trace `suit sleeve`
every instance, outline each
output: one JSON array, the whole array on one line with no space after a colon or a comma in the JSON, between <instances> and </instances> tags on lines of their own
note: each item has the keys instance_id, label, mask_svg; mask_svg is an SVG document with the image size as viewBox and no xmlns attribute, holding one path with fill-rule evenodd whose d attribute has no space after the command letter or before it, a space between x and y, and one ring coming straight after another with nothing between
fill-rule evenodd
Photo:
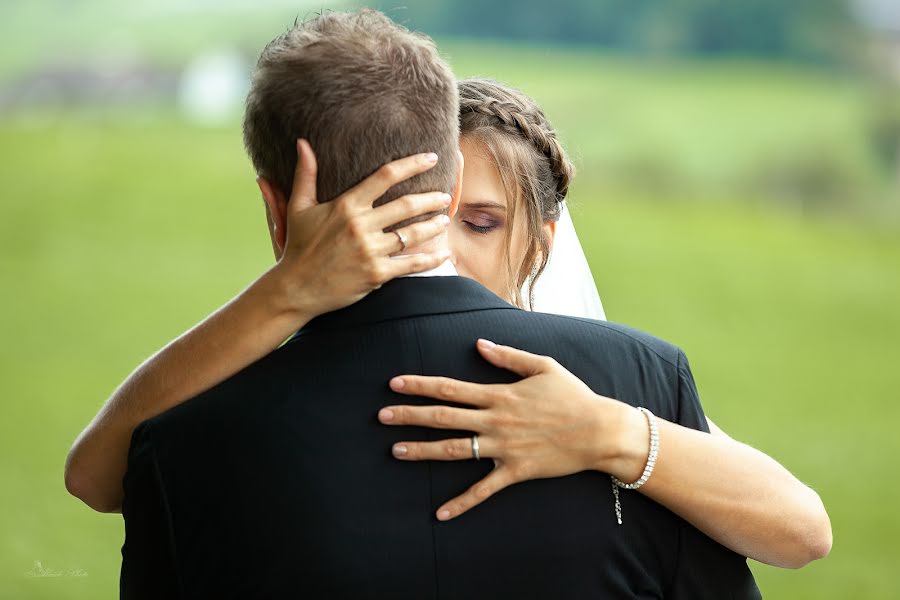
<instances>
[{"instance_id":1,"label":"suit sleeve","mask_svg":"<svg viewBox=\"0 0 900 600\"><path fill-rule=\"evenodd\" d=\"M665 597L670 600L761 600L762 596L745 558L719 544L686 522L682 521L679 533L679 545L678 561L675 576L670 587L666 590Z\"/></svg>"},{"instance_id":2,"label":"suit sleeve","mask_svg":"<svg viewBox=\"0 0 900 600\"><path fill-rule=\"evenodd\" d=\"M168 504L153 442L153 431L148 421L144 421L133 432L126 473L123 480L124 494L122 513L125 524L125 541L121 551L123 559L120 577L120 599L182 598L176 568L174 537Z\"/></svg>"},{"instance_id":3,"label":"suit sleeve","mask_svg":"<svg viewBox=\"0 0 900 600\"><path fill-rule=\"evenodd\" d=\"M677 423L683 426L709 433L708 423L701 404L695 382L686 356L683 351L679 348L676 367L677 375Z\"/></svg>"}]
</instances>

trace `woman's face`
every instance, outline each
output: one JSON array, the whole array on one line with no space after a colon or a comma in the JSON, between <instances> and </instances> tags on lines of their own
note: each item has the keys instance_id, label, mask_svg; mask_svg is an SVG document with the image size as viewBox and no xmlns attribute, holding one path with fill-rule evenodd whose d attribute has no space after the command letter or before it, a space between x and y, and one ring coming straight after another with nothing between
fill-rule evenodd
<instances>
[{"instance_id":1,"label":"woman's face","mask_svg":"<svg viewBox=\"0 0 900 600\"><path fill-rule=\"evenodd\" d=\"M474 279L499 296L512 303L509 293L507 260L518 266L526 250L526 228L524 211L518 210L515 215L515 225L508 253L506 247L506 239L510 206L497 168L480 142L462 137L459 145L464 157L463 181L458 211L453 218L449 231L449 242L453 262L460 275Z\"/></svg>"}]
</instances>

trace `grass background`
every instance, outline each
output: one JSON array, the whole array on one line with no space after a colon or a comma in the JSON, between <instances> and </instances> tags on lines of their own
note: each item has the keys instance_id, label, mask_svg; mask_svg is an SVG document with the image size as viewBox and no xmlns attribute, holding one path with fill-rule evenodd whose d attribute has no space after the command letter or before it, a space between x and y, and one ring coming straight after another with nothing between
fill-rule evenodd
<instances>
[{"instance_id":1,"label":"grass background","mask_svg":"<svg viewBox=\"0 0 900 600\"><path fill-rule=\"evenodd\" d=\"M682 346L689 355L708 414L730 434L770 453L821 494L832 517L835 543L830 556L797 572L751 564L767 598L885 598L894 595L900 522L895 514L900 488L891 474L896 471L900 334L900 242L894 209L898 193L868 155L865 140L867 89L851 79L804 69L744 62L658 64L632 61L575 50L545 50L457 41L443 45L459 75L486 74L520 86L538 99L560 129L581 170L572 192L573 214L610 319L648 330ZM4 285L0 305L0 391L3 401L0 437L0 598L108 598L116 595L123 529L120 516L95 514L66 493L61 472L68 447L116 385L143 359L221 304L261 273L271 262L261 203L240 144L238 121L223 129L199 129L162 110L123 117L83 111L41 114L0 120L0 276ZM774 200L755 184L755 173L822 150L839 162L856 204L876 210L880 218L835 212L811 215L802 202ZM28 578L36 560L61 577Z\"/></svg>"}]
</instances>

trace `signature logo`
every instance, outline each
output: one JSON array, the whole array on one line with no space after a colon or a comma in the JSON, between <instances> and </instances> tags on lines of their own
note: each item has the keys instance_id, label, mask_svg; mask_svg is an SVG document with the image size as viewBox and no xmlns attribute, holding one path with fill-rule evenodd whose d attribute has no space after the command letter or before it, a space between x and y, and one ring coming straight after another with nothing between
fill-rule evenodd
<instances>
[{"instance_id":1,"label":"signature logo","mask_svg":"<svg viewBox=\"0 0 900 600\"><path fill-rule=\"evenodd\" d=\"M87 577L87 572L82 569L74 568L64 570L58 570L43 566L41 560L35 560L31 569L24 572L25 577L34 578L63 577Z\"/></svg>"}]
</instances>

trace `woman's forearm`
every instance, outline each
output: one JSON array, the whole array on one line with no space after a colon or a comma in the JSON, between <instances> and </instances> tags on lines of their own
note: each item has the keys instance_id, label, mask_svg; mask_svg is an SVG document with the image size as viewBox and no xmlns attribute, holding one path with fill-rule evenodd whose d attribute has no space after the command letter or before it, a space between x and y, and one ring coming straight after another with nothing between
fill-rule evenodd
<instances>
[{"instance_id":1,"label":"woman's forearm","mask_svg":"<svg viewBox=\"0 0 900 600\"><path fill-rule=\"evenodd\" d=\"M832 539L830 520L818 495L768 455L729 437L713 426L713 434L697 431L657 418L660 448L655 470L640 491L674 512L715 540L736 552L761 562L780 567L797 568L826 555L830 550ZM647 458L649 435L646 417L629 407L623 419L622 453L608 471L625 481L634 481L640 476Z\"/></svg>"},{"instance_id":2,"label":"woman's forearm","mask_svg":"<svg viewBox=\"0 0 900 600\"><path fill-rule=\"evenodd\" d=\"M290 334L316 316L348 306L395 277L426 271L441 265L450 255L440 244L427 251L397 257L393 255L408 248L423 248L446 235L449 220L442 215L425 220L420 218L449 210L453 198L444 192L410 194L373 209L373 202L392 186L431 169L439 158L428 152L394 160L336 198L320 202L316 195L316 159L309 142L297 139L297 168L288 202L262 176L257 179L265 200L276 265L224 306L140 365L120 386L75 441L66 459L65 481L68 491L99 512L119 512L124 493L122 486L131 438L136 425L212 387L277 348ZM386 228L417 218L415 222L387 235Z\"/></svg>"},{"instance_id":3,"label":"woman's forearm","mask_svg":"<svg viewBox=\"0 0 900 600\"><path fill-rule=\"evenodd\" d=\"M291 296L283 289L285 278L278 274L276 265L233 299L197 325L170 343L138 367L115 391L96 416L75 441L66 459L65 478L67 489L94 509L103 512L119 512L123 495L122 484L132 432L138 424L208 389L277 348L291 333L305 324L312 317L286 299Z\"/></svg>"}]
</instances>

